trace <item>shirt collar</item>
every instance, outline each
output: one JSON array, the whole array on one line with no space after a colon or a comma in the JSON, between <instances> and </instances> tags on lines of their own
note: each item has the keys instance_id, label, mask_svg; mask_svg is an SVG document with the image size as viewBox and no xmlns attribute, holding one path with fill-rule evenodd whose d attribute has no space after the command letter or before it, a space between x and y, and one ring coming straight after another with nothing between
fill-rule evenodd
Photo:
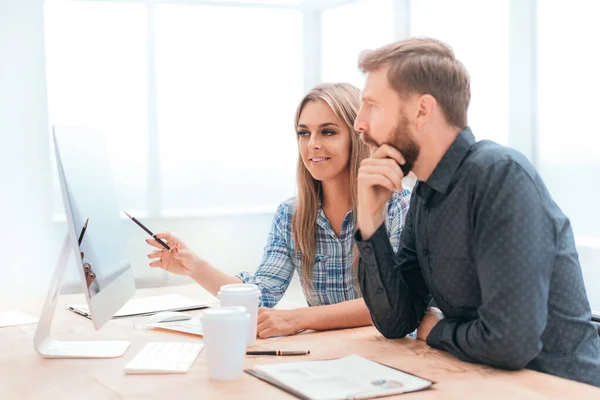
<instances>
[{"instance_id":1,"label":"shirt collar","mask_svg":"<svg viewBox=\"0 0 600 400\"><path fill-rule=\"evenodd\" d=\"M471 129L467 126L458 135L455 140L446 152L434 170L429 178L425 183L436 191L442 194L446 194L448 187L451 182L453 177L469 151L476 141Z\"/></svg>"}]
</instances>

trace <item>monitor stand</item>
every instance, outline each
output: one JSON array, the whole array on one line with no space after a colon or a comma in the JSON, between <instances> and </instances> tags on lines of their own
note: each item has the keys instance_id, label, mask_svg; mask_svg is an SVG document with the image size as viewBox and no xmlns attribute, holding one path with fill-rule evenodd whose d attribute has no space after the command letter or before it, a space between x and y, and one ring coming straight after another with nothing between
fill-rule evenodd
<instances>
[{"instance_id":1,"label":"monitor stand","mask_svg":"<svg viewBox=\"0 0 600 400\"><path fill-rule=\"evenodd\" d=\"M42 357L49 358L114 358L123 355L130 345L130 341L61 341L54 339L51 335L51 328L54 314L62 286L64 276L72 249L70 242L69 234L67 234L55 270L41 316L35 332L34 341L34 348Z\"/></svg>"}]
</instances>

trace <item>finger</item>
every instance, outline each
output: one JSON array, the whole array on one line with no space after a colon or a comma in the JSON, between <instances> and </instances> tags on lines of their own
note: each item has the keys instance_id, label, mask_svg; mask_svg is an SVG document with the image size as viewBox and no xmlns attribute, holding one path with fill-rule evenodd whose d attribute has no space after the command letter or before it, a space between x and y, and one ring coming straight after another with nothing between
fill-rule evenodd
<instances>
[{"instance_id":1,"label":"finger","mask_svg":"<svg viewBox=\"0 0 600 400\"><path fill-rule=\"evenodd\" d=\"M160 260L155 260L157 261L153 261L149 263L149 266L154 268L159 267L161 267L161 263L162 264Z\"/></svg>"},{"instance_id":2,"label":"finger","mask_svg":"<svg viewBox=\"0 0 600 400\"><path fill-rule=\"evenodd\" d=\"M273 327L263 330L258 336L263 339L275 336L281 336L281 334L277 328Z\"/></svg>"},{"instance_id":3,"label":"finger","mask_svg":"<svg viewBox=\"0 0 600 400\"><path fill-rule=\"evenodd\" d=\"M259 324L264 321L268 319L270 315L269 310L264 307L260 307L258 313L257 319L257 323Z\"/></svg>"},{"instance_id":4,"label":"finger","mask_svg":"<svg viewBox=\"0 0 600 400\"><path fill-rule=\"evenodd\" d=\"M160 233L156 233L155 236L161 239L165 239L170 242L174 242L178 240L178 238L170 232L158 232Z\"/></svg>"},{"instance_id":5,"label":"finger","mask_svg":"<svg viewBox=\"0 0 600 400\"><path fill-rule=\"evenodd\" d=\"M164 247L159 243L156 240L152 239L146 239L146 243L156 248L160 249L164 249Z\"/></svg>"},{"instance_id":6,"label":"finger","mask_svg":"<svg viewBox=\"0 0 600 400\"><path fill-rule=\"evenodd\" d=\"M391 158L400 165L404 165L406 161L404 157L400 151L396 148L388 144L383 144L373 153L371 157L377 159Z\"/></svg>"},{"instance_id":7,"label":"finger","mask_svg":"<svg viewBox=\"0 0 600 400\"><path fill-rule=\"evenodd\" d=\"M360 168L365 168L369 166L374 167L384 167L394 171L398 173L401 178L405 176L400 164L398 164L394 159L388 158L380 159L366 158L361 163Z\"/></svg>"},{"instance_id":8,"label":"finger","mask_svg":"<svg viewBox=\"0 0 600 400\"><path fill-rule=\"evenodd\" d=\"M273 326L274 324L272 320L270 319L268 319L262 322L257 325L257 333L260 337L260 333Z\"/></svg>"},{"instance_id":9,"label":"finger","mask_svg":"<svg viewBox=\"0 0 600 400\"><path fill-rule=\"evenodd\" d=\"M379 174L368 174L364 173L364 174L359 173L358 178L358 183L362 186L369 187L373 187L380 186L385 188L392 192L396 189L396 185L389 179L383 175Z\"/></svg>"},{"instance_id":10,"label":"finger","mask_svg":"<svg viewBox=\"0 0 600 400\"><path fill-rule=\"evenodd\" d=\"M163 257L163 252L162 250L158 250L148 254L148 258L152 259L159 258L159 259Z\"/></svg>"},{"instance_id":11,"label":"finger","mask_svg":"<svg viewBox=\"0 0 600 400\"><path fill-rule=\"evenodd\" d=\"M386 163L378 165L365 165L360 167L360 172L364 174L377 175L382 175L389 179L394 185L397 190L402 190L402 180L404 176L400 168L395 162L390 160L392 163Z\"/></svg>"}]
</instances>

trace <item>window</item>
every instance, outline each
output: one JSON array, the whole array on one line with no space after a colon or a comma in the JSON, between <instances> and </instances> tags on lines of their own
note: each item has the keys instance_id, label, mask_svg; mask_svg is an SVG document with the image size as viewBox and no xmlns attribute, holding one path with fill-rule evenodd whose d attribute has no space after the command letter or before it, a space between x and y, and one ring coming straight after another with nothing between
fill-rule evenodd
<instances>
[{"instance_id":1,"label":"window","mask_svg":"<svg viewBox=\"0 0 600 400\"><path fill-rule=\"evenodd\" d=\"M251 8L228 8L197 6L161 6L156 8L156 45L158 124L161 166L162 204L165 212L227 208L262 207L272 212L280 202L295 194L295 176L297 149L293 124L296 107L303 93L302 38L302 14L295 10Z\"/></svg>"},{"instance_id":2,"label":"window","mask_svg":"<svg viewBox=\"0 0 600 400\"><path fill-rule=\"evenodd\" d=\"M49 120L51 125L84 125L98 130L105 134L120 204L127 210L145 209L146 194L148 139L147 128L147 91L146 13L144 5L121 3L47 1L45 5L46 59ZM58 182L56 180L54 194L54 212L62 214L63 210Z\"/></svg>"},{"instance_id":3,"label":"window","mask_svg":"<svg viewBox=\"0 0 600 400\"><path fill-rule=\"evenodd\" d=\"M362 50L377 48L394 41L393 0L362 0L333 8L326 9L322 14L321 20L322 42L322 82L347 82L353 84L362 90L364 83L364 77L358 68L358 57Z\"/></svg>"},{"instance_id":4,"label":"window","mask_svg":"<svg viewBox=\"0 0 600 400\"><path fill-rule=\"evenodd\" d=\"M95 128L106 135L121 206L127 210L148 210L150 200L158 212L165 214L183 214L219 210L223 212L273 211L276 205L296 193L295 175L297 152L293 123L294 113L303 91L302 16L300 10L289 8L292 2L275 2L286 6L282 8L269 8L266 1L259 7L211 6L53 0L45 3L49 120L52 125L82 125ZM58 182L54 183L55 213L62 213Z\"/></svg>"},{"instance_id":5,"label":"window","mask_svg":"<svg viewBox=\"0 0 600 400\"><path fill-rule=\"evenodd\" d=\"M469 124L478 140L490 139L502 144L508 144L509 68L509 1L505 0L490 1L470 0L420 0L411 2L411 36L431 36L452 46L458 59L466 66L471 78L471 101L468 118Z\"/></svg>"},{"instance_id":6,"label":"window","mask_svg":"<svg viewBox=\"0 0 600 400\"><path fill-rule=\"evenodd\" d=\"M597 95L600 91L600 60L596 55L597 39L600 35L600 27L597 22L597 17L600 13L600 3L590 0L576 0L569 2L553 0L538 1L538 116L539 134L537 145L539 169L555 201L571 220L577 241L581 244L595 243L593 247L600 248L600 219L597 206L600 190L597 184L600 180L600 137L597 126Z\"/></svg>"}]
</instances>

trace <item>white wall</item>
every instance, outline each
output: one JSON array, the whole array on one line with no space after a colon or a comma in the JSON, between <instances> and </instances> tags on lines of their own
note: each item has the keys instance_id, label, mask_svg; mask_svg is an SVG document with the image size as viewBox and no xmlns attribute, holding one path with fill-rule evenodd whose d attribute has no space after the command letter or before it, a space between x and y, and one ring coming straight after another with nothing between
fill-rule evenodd
<instances>
[{"instance_id":1,"label":"white wall","mask_svg":"<svg viewBox=\"0 0 600 400\"><path fill-rule=\"evenodd\" d=\"M8 289L22 287L35 278L31 266L48 261L50 238L50 203L43 200L50 195L49 152L45 82L42 0L24 0L20 1L0 0L0 193L0 241L2 248L0 259L2 274L0 278L0 294Z\"/></svg>"}]
</instances>

